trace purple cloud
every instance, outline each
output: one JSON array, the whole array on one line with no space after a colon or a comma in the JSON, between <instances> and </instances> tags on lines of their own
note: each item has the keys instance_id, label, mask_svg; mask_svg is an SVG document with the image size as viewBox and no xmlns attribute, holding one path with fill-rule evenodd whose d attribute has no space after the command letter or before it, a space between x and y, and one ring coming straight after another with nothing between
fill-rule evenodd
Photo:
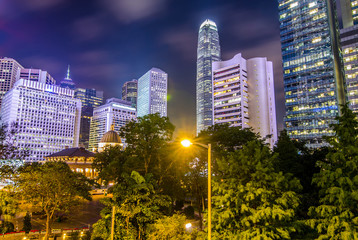
<instances>
[{"instance_id":1,"label":"purple cloud","mask_svg":"<svg viewBox=\"0 0 358 240\"><path fill-rule=\"evenodd\" d=\"M112 13L112 15L120 21L126 23L130 23L139 20L147 18L159 13L166 8L166 0L109 0L98 0L101 5L110 12Z\"/></svg>"}]
</instances>

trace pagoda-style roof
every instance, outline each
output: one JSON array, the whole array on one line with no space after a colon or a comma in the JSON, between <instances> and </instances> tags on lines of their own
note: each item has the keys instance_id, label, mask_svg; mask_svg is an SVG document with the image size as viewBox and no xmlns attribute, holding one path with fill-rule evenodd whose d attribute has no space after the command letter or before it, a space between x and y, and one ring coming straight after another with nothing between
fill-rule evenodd
<instances>
[{"instance_id":1,"label":"pagoda-style roof","mask_svg":"<svg viewBox=\"0 0 358 240\"><path fill-rule=\"evenodd\" d=\"M68 158L77 157L83 157L87 158L94 157L95 155L95 153L89 151L84 148L68 148L61 151L50 155L45 157L45 158L60 157L70 157Z\"/></svg>"}]
</instances>

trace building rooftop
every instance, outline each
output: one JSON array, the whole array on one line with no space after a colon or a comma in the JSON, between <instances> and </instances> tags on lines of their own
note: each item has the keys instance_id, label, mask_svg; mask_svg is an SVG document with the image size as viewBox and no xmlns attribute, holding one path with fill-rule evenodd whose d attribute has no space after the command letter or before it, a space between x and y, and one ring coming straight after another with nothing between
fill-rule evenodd
<instances>
[{"instance_id":1,"label":"building rooftop","mask_svg":"<svg viewBox=\"0 0 358 240\"><path fill-rule=\"evenodd\" d=\"M120 136L113 130L109 130L111 131L106 132L101 139L100 143L122 143Z\"/></svg>"},{"instance_id":2,"label":"building rooftop","mask_svg":"<svg viewBox=\"0 0 358 240\"><path fill-rule=\"evenodd\" d=\"M95 153L89 151L84 148L68 148L59 152L52 154L48 156L46 156L46 158L49 157L86 157L86 158L90 157L94 157L95 155Z\"/></svg>"}]
</instances>

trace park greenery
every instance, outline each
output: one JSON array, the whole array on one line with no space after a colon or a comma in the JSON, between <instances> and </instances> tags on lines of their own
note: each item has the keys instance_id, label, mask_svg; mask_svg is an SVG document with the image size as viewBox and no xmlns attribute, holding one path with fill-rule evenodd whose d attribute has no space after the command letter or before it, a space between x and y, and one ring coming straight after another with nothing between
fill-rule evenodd
<instances>
[{"instance_id":1,"label":"park greenery","mask_svg":"<svg viewBox=\"0 0 358 240\"><path fill-rule=\"evenodd\" d=\"M193 141L212 145L212 239L358 239L358 122L355 114L345 104L342 108L342 114L332 126L334 134L326 139L328 146L320 149L308 149L304 143L290 139L286 131L282 131L273 150L266 142L267 136L262 137L247 129L225 125L215 125L200 133ZM91 240L111 240L112 222L114 223L113 233L114 239L207 239L207 150L194 145L186 149L181 147L178 139L173 139L174 127L166 117L161 117L157 114L151 114L131 122L121 129L120 136L126 140L127 145L125 149L118 147L109 147L96 155L93 166L99 173L97 180L103 184L111 184L109 195L103 199L104 208L101 212L101 219L93 225ZM11 177L14 182L13 191L0 191L0 215L9 219L15 214L20 199L40 207L50 219L55 211L65 211L76 205L80 199L90 199L88 191L92 183L87 179L70 171L66 163L50 163L25 165L14 173L11 169L3 168L1 177ZM186 229L186 223L191 223L193 227Z\"/></svg>"}]
</instances>

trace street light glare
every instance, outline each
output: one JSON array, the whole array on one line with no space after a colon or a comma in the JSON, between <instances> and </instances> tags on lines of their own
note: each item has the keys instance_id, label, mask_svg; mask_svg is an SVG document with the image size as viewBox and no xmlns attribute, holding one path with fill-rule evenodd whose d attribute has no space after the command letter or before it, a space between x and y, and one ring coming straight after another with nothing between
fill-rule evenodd
<instances>
[{"instance_id":1,"label":"street light glare","mask_svg":"<svg viewBox=\"0 0 358 240\"><path fill-rule=\"evenodd\" d=\"M192 226L192 224L190 223L188 223L185 225L186 229L190 229Z\"/></svg>"},{"instance_id":2,"label":"street light glare","mask_svg":"<svg viewBox=\"0 0 358 240\"><path fill-rule=\"evenodd\" d=\"M186 139L184 140L182 140L181 143L184 147L190 147L192 144L190 140Z\"/></svg>"}]
</instances>

